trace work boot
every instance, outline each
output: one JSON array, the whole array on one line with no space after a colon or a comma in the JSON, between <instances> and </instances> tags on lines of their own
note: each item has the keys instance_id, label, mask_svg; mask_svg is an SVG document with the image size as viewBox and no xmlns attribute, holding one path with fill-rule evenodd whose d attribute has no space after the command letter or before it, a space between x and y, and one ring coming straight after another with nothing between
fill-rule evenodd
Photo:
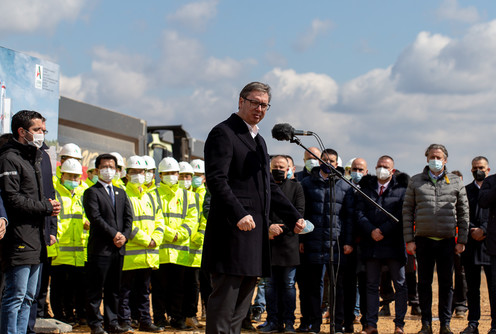
<instances>
[{"instance_id":1,"label":"work boot","mask_svg":"<svg viewBox=\"0 0 496 334\"><path fill-rule=\"evenodd\" d=\"M423 324L422 322L422 327L418 334L432 334L432 324L430 323L424 322Z\"/></svg>"}]
</instances>

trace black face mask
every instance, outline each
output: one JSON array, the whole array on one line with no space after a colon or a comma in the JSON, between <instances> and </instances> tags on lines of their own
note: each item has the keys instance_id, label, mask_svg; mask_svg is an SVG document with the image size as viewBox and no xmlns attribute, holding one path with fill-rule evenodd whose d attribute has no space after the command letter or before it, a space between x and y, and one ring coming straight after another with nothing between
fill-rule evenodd
<instances>
[{"instance_id":1,"label":"black face mask","mask_svg":"<svg viewBox=\"0 0 496 334\"><path fill-rule=\"evenodd\" d=\"M285 171L283 170L273 169L272 171L272 175L275 181L278 182L282 182L285 178Z\"/></svg>"},{"instance_id":2,"label":"black face mask","mask_svg":"<svg viewBox=\"0 0 496 334\"><path fill-rule=\"evenodd\" d=\"M473 176L476 181L480 182L484 180L486 176L485 172L480 170L477 170L472 172Z\"/></svg>"}]
</instances>

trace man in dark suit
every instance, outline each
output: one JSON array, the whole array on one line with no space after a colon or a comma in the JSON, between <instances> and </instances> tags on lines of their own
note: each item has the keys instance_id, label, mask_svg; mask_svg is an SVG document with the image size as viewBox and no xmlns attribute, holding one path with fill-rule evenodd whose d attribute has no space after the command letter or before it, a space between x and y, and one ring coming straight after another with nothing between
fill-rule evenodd
<instances>
[{"instance_id":1,"label":"man in dark suit","mask_svg":"<svg viewBox=\"0 0 496 334\"><path fill-rule=\"evenodd\" d=\"M202 267L211 274L213 290L208 302L206 333L240 333L241 323L247 313L258 276L270 276L270 257L268 225L270 207L289 223L289 228L296 233L301 232L305 224L299 213L286 198L271 176L269 168L269 161L265 141L258 133L258 124L264 117L270 106L270 87L264 83L252 82L244 87L240 93L237 114L232 114L230 118L214 127L208 136L205 147L206 182L211 193L211 205L206 230L202 262Z\"/></svg>"},{"instance_id":2,"label":"man in dark suit","mask_svg":"<svg viewBox=\"0 0 496 334\"><path fill-rule=\"evenodd\" d=\"M120 285L120 280L125 250L124 245L130 235L133 218L131 205L124 190L111 184L116 171L117 161L113 155L103 154L97 157L95 165L99 178L97 183L85 191L83 199L83 205L90 224L90 234L87 247L88 259L86 265L86 270L88 279L87 294L87 310L88 322L92 334L101 334L106 333L102 327L103 318L99 310L102 299L102 292L104 289L104 305L105 327L109 333L122 333L127 331L118 325L117 313L118 309L118 296Z\"/></svg>"}]
</instances>

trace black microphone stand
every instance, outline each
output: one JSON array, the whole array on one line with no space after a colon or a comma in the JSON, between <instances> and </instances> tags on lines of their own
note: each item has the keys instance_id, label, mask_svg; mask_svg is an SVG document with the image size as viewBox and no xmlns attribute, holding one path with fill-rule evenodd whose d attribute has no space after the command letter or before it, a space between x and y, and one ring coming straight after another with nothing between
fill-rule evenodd
<instances>
[{"instance_id":1,"label":"black microphone stand","mask_svg":"<svg viewBox=\"0 0 496 334\"><path fill-rule=\"evenodd\" d=\"M382 211L391 219L395 222L400 222L397 218L383 208L346 178L337 170L331 165L327 163L317 156L301 143L300 139L293 135L289 142L297 144L323 164L329 168L330 172L329 177L329 181L330 211L330 258L328 271L329 273L329 300L330 334L335 334L335 302L336 284L334 274L334 261L333 228L333 224L335 217L334 213L335 201L335 197L333 194L334 187L337 179L340 178L353 188L358 193L377 208Z\"/></svg>"}]
</instances>

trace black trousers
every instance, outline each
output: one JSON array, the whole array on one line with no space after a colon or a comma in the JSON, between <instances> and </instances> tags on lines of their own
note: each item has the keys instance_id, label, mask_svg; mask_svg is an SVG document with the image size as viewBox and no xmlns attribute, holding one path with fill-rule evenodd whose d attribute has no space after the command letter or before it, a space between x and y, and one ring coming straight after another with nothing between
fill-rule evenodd
<instances>
[{"instance_id":1,"label":"black trousers","mask_svg":"<svg viewBox=\"0 0 496 334\"><path fill-rule=\"evenodd\" d=\"M81 318L85 318L85 289L83 288L85 283L85 267L78 267L67 265L57 265L51 267L50 300L51 306L55 319L64 321L74 317ZM75 308L76 313L73 312Z\"/></svg>"},{"instance_id":2,"label":"black trousers","mask_svg":"<svg viewBox=\"0 0 496 334\"><path fill-rule=\"evenodd\" d=\"M197 313L200 289L200 285L199 276L200 269L193 267L185 267L184 274L184 295L183 299L182 312L185 317L195 317Z\"/></svg>"},{"instance_id":3,"label":"black trousers","mask_svg":"<svg viewBox=\"0 0 496 334\"><path fill-rule=\"evenodd\" d=\"M211 274L211 281L213 290L208 301L206 331L207 334L227 334L240 333L242 322L248 312L255 287L257 281L257 277L245 276L238 276L215 273Z\"/></svg>"},{"instance_id":4,"label":"black trousers","mask_svg":"<svg viewBox=\"0 0 496 334\"><path fill-rule=\"evenodd\" d=\"M88 278L86 291L87 297L86 309L87 313L88 324L92 329L101 326L103 321L104 326L116 326L118 323L118 317L117 319L120 284L123 261L123 256L116 252L111 255L107 256L88 255L88 260L86 264L86 273ZM103 298L104 304L104 316L102 316L99 309ZM102 299L103 290L105 293Z\"/></svg>"},{"instance_id":5,"label":"black trousers","mask_svg":"<svg viewBox=\"0 0 496 334\"><path fill-rule=\"evenodd\" d=\"M181 321L185 319L182 308L183 307L184 291L184 281L185 269L188 267L170 263L165 264L161 264L158 270L152 271L151 281L152 287L152 303L155 324L165 320L165 313L175 321Z\"/></svg>"},{"instance_id":6,"label":"black trousers","mask_svg":"<svg viewBox=\"0 0 496 334\"><path fill-rule=\"evenodd\" d=\"M150 301L149 297L150 293L150 279L152 271L150 267L145 269L127 270L122 272L121 287L119 297L119 311L118 316L120 324L124 323L131 324L131 293L134 292L135 300L135 306L138 313L137 318L139 322L147 324L151 323L150 306Z\"/></svg>"},{"instance_id":7,"label":"black trousers","mask_svg":"<svg viewBox=\"0 0 496 334\"><path fill-rule=\"evenodd\" d=\"M464 265L466 281L467 285L467 297L468 315L467 319L469 323L478 326L481 314L480 299L481 275L482 269L484 269L487 281L488 291L490 292L492 281L492 274L490 265L484 265L486 266L465 263ZM495 297L490 293L489 294L489 298L491 307L492 309L492 304L491 300ZM491 315L494 312L491 308Z\"/></svg>"},{"instance_id":8,"label":"black trousers","mask_svg":"<svg viewBox=\"0 0 496 334\"><path fill-rule=\"evenodd\" d=\"M416 247L416 251L418 266L418 290L422 322L432 323L432 285L435 265L437 269L439 290L438 301L439 299L438 312L441 325L448 325L451 320L451 307L453 295L453 270L455 239L451 238L439 240L439 241L424 237L415 237Z\"/></svg>"}]
</instances>

